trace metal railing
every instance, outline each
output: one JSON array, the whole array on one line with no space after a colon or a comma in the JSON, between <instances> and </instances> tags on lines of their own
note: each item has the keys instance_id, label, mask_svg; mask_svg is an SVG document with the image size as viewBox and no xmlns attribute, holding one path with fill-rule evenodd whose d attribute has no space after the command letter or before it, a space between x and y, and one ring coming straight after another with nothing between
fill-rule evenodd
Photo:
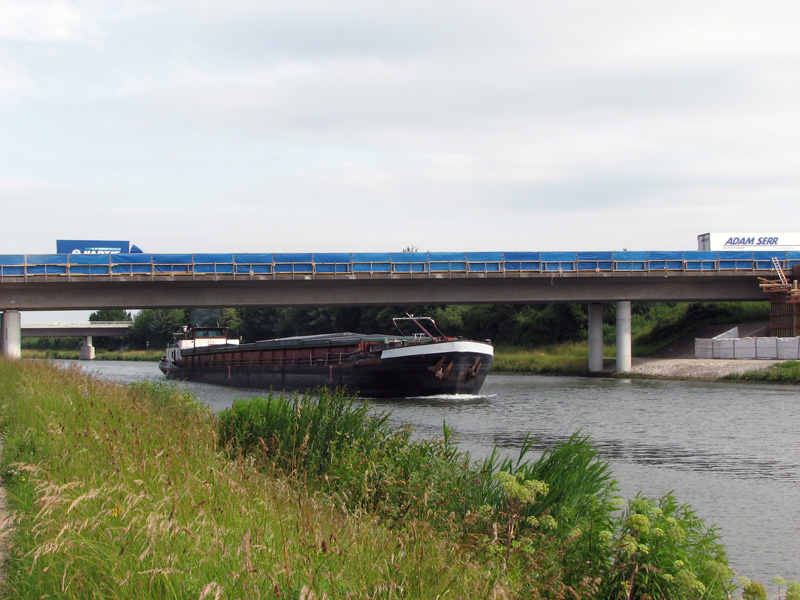
<instances>
[{"instance_id":1,"label":"metal railing","mask_svg":"<svg viewBox=\"0 0 800 600\"><path fill-rule=\"evenodd\" d=\"M637 252L608 252L436 252L390 253L199 254L128 254L88 255L70 254L0 255L0 282L64 280L185 279L285 279L406 277L501 277L621 275L730 273L735 272L772 272L777 264L785 271L800 263L800 251L647 251Z\"/></svg>"},{"instance_id":2,"label":"metal railing","mask_svg":"<svg viewBox=\"0 0 800 600\"><path fill-rule=\"evenodd\" d=\"M74 328L109 328L130 327L134 323L131 321L87 321L82 322L71 322L33 323L27 324L23 327L28 329L35 328L46 328L50 329L61 328L69 329Z\"/></svg>"}]
</instances>

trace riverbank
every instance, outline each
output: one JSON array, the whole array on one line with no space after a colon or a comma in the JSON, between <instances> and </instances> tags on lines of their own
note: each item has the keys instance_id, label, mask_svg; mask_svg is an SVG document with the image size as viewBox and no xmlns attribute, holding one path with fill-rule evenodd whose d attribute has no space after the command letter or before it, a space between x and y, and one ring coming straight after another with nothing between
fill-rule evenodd
<instances>
[{"instance_id":1,"label":"riverbank","mask_svg":"<svg viewBox=\"0 0 800 600\"><path fill-rule=\"evenodd\" d=\"M5 477L19 516L8 584L18 597L87 597L111 592L118 598L220 597L336 597L427 598L438 594L456 598L564 597L564 581L598 587L577 589L583 597L620 597L629 578L615 579L611 562L631 571L639 592L653 594L650 584L670 587L668 597L683 597L683 585L715 585L715 578L705 579L714 537L704 538L702 523L668 496L657 509L645 500L632 501L629 514L601 513L602 521L578 523L574 507L603 505L563 497L587 484L592 478L567 454L571 467L551 463L549 474L524 471L519 480L483 479L453 459L455 448L446 442L405 445L396 440L381 456L367 453L366 437L348 435L314 447L309 441L323 437L310 425L275 422L272 430L257 433L251 456L218 448L212 419L195 412L185 398L171 396L169 384L118 387L83 376L79 369L57 370L40 361L0 362L0 393L6 437ZM546 480L570 509L559 515L560 501L549 506L557 521L527 519L528 488L521 483ZM272 409L233 417L235 438L239 439L278 414L294 418L310 414L308 404L279 411L275 400ZM319 481L326 491L314 490L314 475L297 469L308 460L338 461ZM269 466L282 457L295 475L284 478ZM329 435L340 436L343 419L319 423ZM686 533L662 539L657 534L676 526L675 518ZM296 445L293 456L289 447L273 448L280 436ZM641 553L627 542L635 530ZM491 489L495 500L475 495ZM665 573L659 583L646 573ZM722 590L716 588L709 598L723 598ZM724 562L714 562L715 573L725 568ZM356 500L356 509L342 510ZM339 496L327 495L338 486Z\"/></svg>"},{"instance_id":2,"label":"riverbank","mask_svg":"<svg viewBox=\"0 0 800 600\"><path fill-rule=\"evenodd\" d=\"M718 380L767 370L784 361L776 360L738 360L686 358L680 359L648 358L633 358L631 374L638 376L677 379ZM609 372L613 370L613 363L608 368Z\"/></svg>"},{"instance_id":3,"label":"riverbank","mask_svg":"<svg viewBox=\"0 0 800 600\"><path fill-rule=\"evenodd\" d=\"M508 590L499 560L487 574L486 562L472 563L470 552L445 543L426 527L386 527L367 514L346 512L333 500L306 487L302 480L259 471L254 461L228 456L218 445L215 423L199 405L169 385L120 387L82 374L78 368L65 371L38 361L0 361L0 399L5 447L3 453L4 480L16 519L14 539L0 596L20 598L48 597L71 598L108 597L137 599L270 597L291 598L345 597L426 598L429 592L467 599L475 589L485 598L495 585Z\"/></svg>"},{"instance_id":4,"label":"riverbank","mask_svg":"<svg viewBox=\"0 0 800 600\"><path fill-rule=\"evenodd\" d=\"M800 369L784 369L783 366L792 364L792 361L769 360L737 360L683 358L646 357L633 357L631 375L641 377L706 380L735 379L757 380L767 382L800 383ZM496 349L492 372L498 374L524 374L589 376L585 345L572 343L540 349ZM107 360L157 362L163 354L153 351L127 351L114 353L99 353L95 360ZM23 350L23 358L79 360L78 352L66 351L41 351ZM613 356L605 356L603 374L615 376L615 360Z\"/></svg>"},{"instance_id":5,"label":"riverbank","mask_svg":"<svg viewBox=\"0 0 800 600\"><path fill-rule=\"evenodd\" d=\"M157 362L164 354L164 350L129 350L113 352L102 350L96 351L95 360L141 361L142 362ZM80 360L80 350L46 350L23 348L21 352L22 358L40 359L71 360Z\"/></svg>"},{"instance_id":6,"label":"riverbank","mask_svg":"<svg viewBox=\"0 0 800 600\"><path fill-rule=\"evenodd\" d=\"M800 369L786 368L795 365L797 361L767 360L700 359L683 356L679 358L649 357L633 357L630 374L639 377L672 379L703 380L741 379L790 383L800 383ZM588 358L579 345L571 344L542 350L496 350L492 373L589 376ZM625 376L616 372L615 356L606 354L602 375L611 376Z\"/></svg>"}]
</instances>

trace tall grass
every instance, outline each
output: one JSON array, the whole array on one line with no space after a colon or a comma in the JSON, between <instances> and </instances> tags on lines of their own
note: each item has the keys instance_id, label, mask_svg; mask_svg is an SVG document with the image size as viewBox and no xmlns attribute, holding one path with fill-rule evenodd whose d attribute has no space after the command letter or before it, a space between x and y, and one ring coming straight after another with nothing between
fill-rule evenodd
<instances>
[{"instance_id":1,"label":"tall grass","mask_svg":"<svg viewBox=\"0 0 800 600\"><path fill-rule=\"evenodd\" d=\"M497 372L524 373L555 374L566 374L586 372L588 368L588 346L586 342L566 342L561 344L532 349L503 346L496 348L492 371Z\"/></svg>"},{"instance_id":2,"label":"tall grass","mask_svg":"<svg viewBox=\"0 0 800 600\"><path fill-rule=\"evenodd\" d=\"M487 472L507 471L524 480L539 480L548 482L549 488L528 511L529 515L538 516L548 513L572 526L589 518L598 507L594 503L598 500L606 504L604 511L613 503L617 487L609 462L598 457L596 450L591 444L588 436L577 433L544 449L536 461L526 460L528 453L535 449L536 440L529 436L523 444L518 456L514 458L508 457L501 459L495 451L482 462L481 470ZM488 490L487 497L496 504L500 502L497 490Z\"/></svg>"},{"instance_id":3,"label":"tall grass","mask_svg":"<svg viewBox=\"0 0 800 600\"><path fill-rule=\"evenodd\" d=\"M445 425L441 439L412 441L407 431L388 428L385 417L333 392L239 402L218 420L169 383L145 383L122 388L87 377L77 369L62 371L41 362L0 362L0 395L5 443L2 466L17 524L3 591L10 597L39 598L473 598L729 598L732 577L714 530L671 497L632 500L627 511L616 510L615 485L607 462L598 457L588 438L578 433L548 449L529 439L516 459L500 459L496 453L478 464L458 449ZM532 450L543 450L538 460L527 457Z\"/></svg>"},{"instance_id":4,"label":"tall grass","mask_svg":"<svg viewBox=\"0 0 800 600\"><path fill-rule=\"evenodd\" d=\"M231 460L219 450L213 419L191 400L169 385L141 385L124 389L86 377L77 370L63 371L41 363L0 361L0 394L3 410L3 469L11 505L17 515L10 561L6 566L5 595L23 598L426 598L447 595L454 598L489 597L496 584L504 586L500 566L474 564L468 553L421 527L396 527L391 531L368 516L344 512L323 495L309 493L288 479L264 475L254 468L251 459Z\"/></svg>"},{"instance_id":5,"label":"tall grass","mask_svg":"<svg viewBox=\"0 0 800 600\"><path fill-rule=\"evenodd\" d=\"M537 501L519 509L519 517L540 522L546 517L554 534L563 543L561 563L563 567L559 577L568 588L579 589L589 574L586 565L594 564L595 568L604 562L607 549L601 540L602 532L613 529L613 516L618 505L617 486L608 461L600 459L588 436L578 432L546 448L529 436L524 442L518 456L502 458L495 451L482 462L481 470L485 472L506 472L514 475L519 482L540 481L547 484L547 488L537 497ZM507 495L499 487L486 487L486 500L506 514L511 509ZM527 455L534 450L542 451L538 460L528 460Z\"/></svg>"},{"instance_id":6,"label":"tall grass","mask_svg":"<svg viewBox=\"0 0 800 600\"><path fill-rule=\"evenodd\" d=\"M451 513L461 516L480 499L475 496L474 474L470 469L469 455L461 453L452 445L447 427L443 438L410 442L410 430L393 428L388 425L388 414L375 412L366 404L323 388L310 394L278 395L235 402L233 408L220 413L218 427L220 442L232 456L251 456L262 469L299 477L306 483L336 492L340 500L351 510L359 509L382 515L391 527L406 518L421 518L437 528L452 527Z\"/></svg>"},{"instance_id":7,"label":"tall grass","mask_svg":"<svg viewBox=\"0 0 800 600\"><path fill-rule=\"evenodd\" d=\"M456 540L486 564L501 564L520 597L627 597L695 598L702 584L705 598L726 599L733 579L714 529L709 528L686 507L679 509L670 494L647 505L646 518L671 526L667 539L641 537L641 545L633 548L629 515L618 511L619 502L609 463L599 458L588 437L577 433L551 447L541 448L529 437L516 458L501 458L496 451L483 461L472 464L468 453L459 452L446 426L440 439L412 441L402 432L374 434L385 427L383 416L368 418L363 405L332 401L323 392L318 400L274 398L239 403L220 419L221 436L232 454L250 452L262 457L275 456L277 448L300 454L300 459L258 460L269 471L277 464L302 477L311 488L325 488L351 509L367 510L391 531L408 523L423 524ZM317 443L336 449L322 461L307 461L304 457L317 455L312 446ZM314 427L313 419L329 420L326 409L337 411L334 421L342 427ZM536 449L544 450L539 458L531 461L527 454ZM640 512L647 501L638 499L631 509ZM321 440L311 442L311 431L321 431ZM668 565L670 557L681 557L688 569L678 565L678 558ZM712 561L715 566L713 572L703 566ZM651 576L656 570L664 576Z\"/></svg>"},{"instance_id":8,"label":"tall grass","mask_svg":"<svg viewBox=\"0 0 800 600\"><path fill-rule=\"evenodd\" d=\"M393 433L387 424L388 416L371 414L367 405L326 388L321 388L310 394L270 395L265 398L257 397L247 401L236 401L232 408L220 413L218 428L221 444L238 453L259 455L288 474L299 471L315 476L329 471L333 458L354 445L368 453L386 442Z\"/></svg>"}]
</instances>

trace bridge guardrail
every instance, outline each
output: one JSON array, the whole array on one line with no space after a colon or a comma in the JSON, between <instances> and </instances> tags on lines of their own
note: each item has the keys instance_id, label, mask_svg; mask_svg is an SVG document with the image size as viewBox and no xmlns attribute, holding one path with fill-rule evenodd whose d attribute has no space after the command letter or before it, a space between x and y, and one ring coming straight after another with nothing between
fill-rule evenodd
<instances>
[{"instance_id":1,"label":"bridge guardrail","mask_svg":"<svg viewBox=\"0 0 800 600\"><path fill-rule=\"evenodd\" d=\"M774 268L772 260L776 257L785 271L800 263L800 251L612 251L608 252L424 252L402 253L234 253L81 255L77 254L31 254L0 255L0 281L32 281L74 279L176 278L273 279L308 277L388 277L399 276L420 277L555 276L603 274L631 275L638 274L683 274L770 271Z\"/></svg>"}]
</instances>

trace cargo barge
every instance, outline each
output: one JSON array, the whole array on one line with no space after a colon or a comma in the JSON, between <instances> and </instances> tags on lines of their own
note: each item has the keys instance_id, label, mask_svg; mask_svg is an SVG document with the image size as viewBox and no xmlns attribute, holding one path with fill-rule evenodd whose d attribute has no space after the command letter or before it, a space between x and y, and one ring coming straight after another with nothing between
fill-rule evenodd
<instances>
[{"instance_id":1,"label":"cargo barge","mask_svg":"<svg viewBox=\"0 0 800 600\"><path fill-rule=\"evenodd\" d=\"M168 348L158 367L168 378L259 389L305 390L326 386L364 397L406 397L479 393L493 361L492 343L443 336L431 318L410 316L392 319L400 333L396 335L368 335L350 332L274 339L245 344L229 337L227 329L218 327L201 327L183 330ZM410 325L417 330L410 335L402 333Z\"/></svg>"}]
</instances>

